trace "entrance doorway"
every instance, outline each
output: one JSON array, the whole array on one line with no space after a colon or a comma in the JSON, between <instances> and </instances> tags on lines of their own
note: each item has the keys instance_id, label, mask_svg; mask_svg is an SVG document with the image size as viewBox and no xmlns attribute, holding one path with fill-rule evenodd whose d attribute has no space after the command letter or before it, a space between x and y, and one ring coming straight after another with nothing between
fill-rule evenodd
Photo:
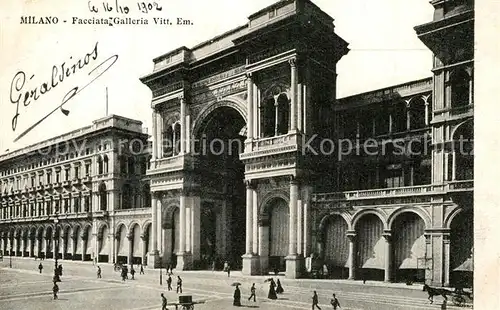
<instances>
[{"instance_id":1,"label":"entrance doorway","mask_svg":"<svg viewBox=\"0 0 500 310\"><path fill-rule=\"evenodd\" d=\"M216 109L209 114L202 123L196 135L198 139L195 143L195 151L199 158L197 172L201 189L200 197L202 201L217 201L225 205L222 212L215 212L213 204L202 203L201 236L200 240L204 257L212 255L216 256L212 260L223 261L228 261L233 270L242 269L242 261L241 257L245 251L246 207L244 179L244 165L239 158L239 154L243 151L246 134L246 125L245 121L239 112L231 107L223 106ZM215 237L215 225L218 221L224 228L224 235L219 238ZM224 243L224 253L215 253L214 249L219 248L218 241Z\"/></svg>"}]
</instances>

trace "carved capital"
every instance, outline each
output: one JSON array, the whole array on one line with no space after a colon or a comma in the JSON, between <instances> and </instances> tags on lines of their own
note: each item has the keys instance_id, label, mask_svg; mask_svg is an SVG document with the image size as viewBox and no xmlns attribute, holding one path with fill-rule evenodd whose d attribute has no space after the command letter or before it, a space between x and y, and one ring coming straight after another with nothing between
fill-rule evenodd
<instances>
[{"instance_id":1,"label":"carved capital","mask_svg":"<svg viewBox=\"0 0 500 310\"><path fill-rule=\"evenodd\" d=\"M255 182L252 180L245 180L244 182L247 189L255 189Z\"/></svg>"},{"instance_id":2,"label":"carved capital","mask_svg":"<svg viewBox=\"0 0 500 310\"><path fill-rule=\"evenodd\" d=\"M295 58L293 58L289 60L289 63L291 68L295 68L297 65L297 59Z\"/></svg>"},{"instance_id":3,"label":"carved capital","mask_svg":"<svg viewBox=\"0 0 500 310\"><path fill-rule=\"evenodd\" d=\"M355 242L356 238L357 235L355 231L347 231L346 234L346 236L350 242Z\"/></svg>"},{"instance_id":4,"label":"carved capital","mask_svg":"<svg viewBox=\"0 0 500 310\"><path fill-rule=\"evenodd\" d=\"M384 233L382 235L388 243L389 242L392 240L392 235L390 230L384 230Z\"/></svg>"},{"instance_id":5,"label":"carved capital","mask_svg":"<svg viewBox=\"0 0 500 310\"><path fill-rule=\"evenodd\" d=\"M289 178L290 185L299 185L300 181L299 183L299 178L298 178L295 176L291 175Z\"/></svg>"},{"instance_id":6,"label":"carved capital","mask_svg":"<svg viewBox=\"0 0 500 310\"><path fill-rule=\"evenodd\" d=\"M126 238L130 241L134 240L133 239L133 234L127 234Z\"/></svg>"},{"instance_id":7,"label":"carved capital","mask_svg":"<svg viewBox=\"0 0 500 310\"><path fill-rule=\"evenodd\" d=\"M140 236L141 240L146 241L148 238L147 234L141 234Z\"/></svg>"}]
</instances>

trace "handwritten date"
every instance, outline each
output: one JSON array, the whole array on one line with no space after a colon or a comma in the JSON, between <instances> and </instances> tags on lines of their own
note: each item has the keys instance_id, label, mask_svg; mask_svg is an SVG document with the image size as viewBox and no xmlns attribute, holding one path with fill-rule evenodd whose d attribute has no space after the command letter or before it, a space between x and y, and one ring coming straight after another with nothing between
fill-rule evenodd
<instances>
[{"instance_id":1,"label":"handwritten date","mask_svg":"<svg viewBox=\"0 0 500 310\"><path fill-rule=\"evenodd\" d=\"M106 1L102 2L102 6L96 5L90 0L88 2L88 8L90 12L95 13L99 13L100 11L105 12L110 12L122 14L129 14L131 9L129 6L121 4L120 0L116 0L113 2L108 2ZM162 11L162 7L156 2L143 1L141 2L136 2L137 8L139 12L147 14L151 11Z\"/></svg>"}]
</instances>

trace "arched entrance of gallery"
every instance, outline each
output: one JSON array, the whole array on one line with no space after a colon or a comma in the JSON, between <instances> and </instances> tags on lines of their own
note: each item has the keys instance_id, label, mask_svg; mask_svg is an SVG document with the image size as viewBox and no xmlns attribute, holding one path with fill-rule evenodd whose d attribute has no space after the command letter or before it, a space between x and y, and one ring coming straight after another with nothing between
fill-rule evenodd
<instances>
[{"instance_id":1,"label":"arched entrance of gallery","mask_svg":"<svg viewBox=\"0 0 500 310\"><path fill-rule=\"evenodd\" d=\"M201 262L206 268L210 265L207 259L221 263L228 261L232 269L241 269L242 265L241 257L245 251L245 210L246 206L245 197L246 193L244 183L244 165L239 158L239 154L244 150L244 141L246 137L246 121L236 108L217 103L219 106L206 115L199 125L195 126L194 137L194 153L197 157L196 175L200 186L201 214L213 220L209 221L202 218L200 222L200 246Z\"/></svg>"}]
</instances>

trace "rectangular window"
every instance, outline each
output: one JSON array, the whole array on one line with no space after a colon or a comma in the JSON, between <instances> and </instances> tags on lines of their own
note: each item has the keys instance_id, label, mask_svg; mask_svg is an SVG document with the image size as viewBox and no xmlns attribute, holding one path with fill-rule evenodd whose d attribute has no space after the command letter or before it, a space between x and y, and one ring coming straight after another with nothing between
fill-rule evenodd
<instances>
[{"instance_id":1,"label":"rectangular window","mask_svg":"<svg viewBox=\"0 0 500 310\"><path fill-rule=\"evenodd\" d=\"M74 167L74 172L75 176L73 176L77 179L80 177L79 172L79 167L77 166Z\"/></svg>"}]
</instances>

